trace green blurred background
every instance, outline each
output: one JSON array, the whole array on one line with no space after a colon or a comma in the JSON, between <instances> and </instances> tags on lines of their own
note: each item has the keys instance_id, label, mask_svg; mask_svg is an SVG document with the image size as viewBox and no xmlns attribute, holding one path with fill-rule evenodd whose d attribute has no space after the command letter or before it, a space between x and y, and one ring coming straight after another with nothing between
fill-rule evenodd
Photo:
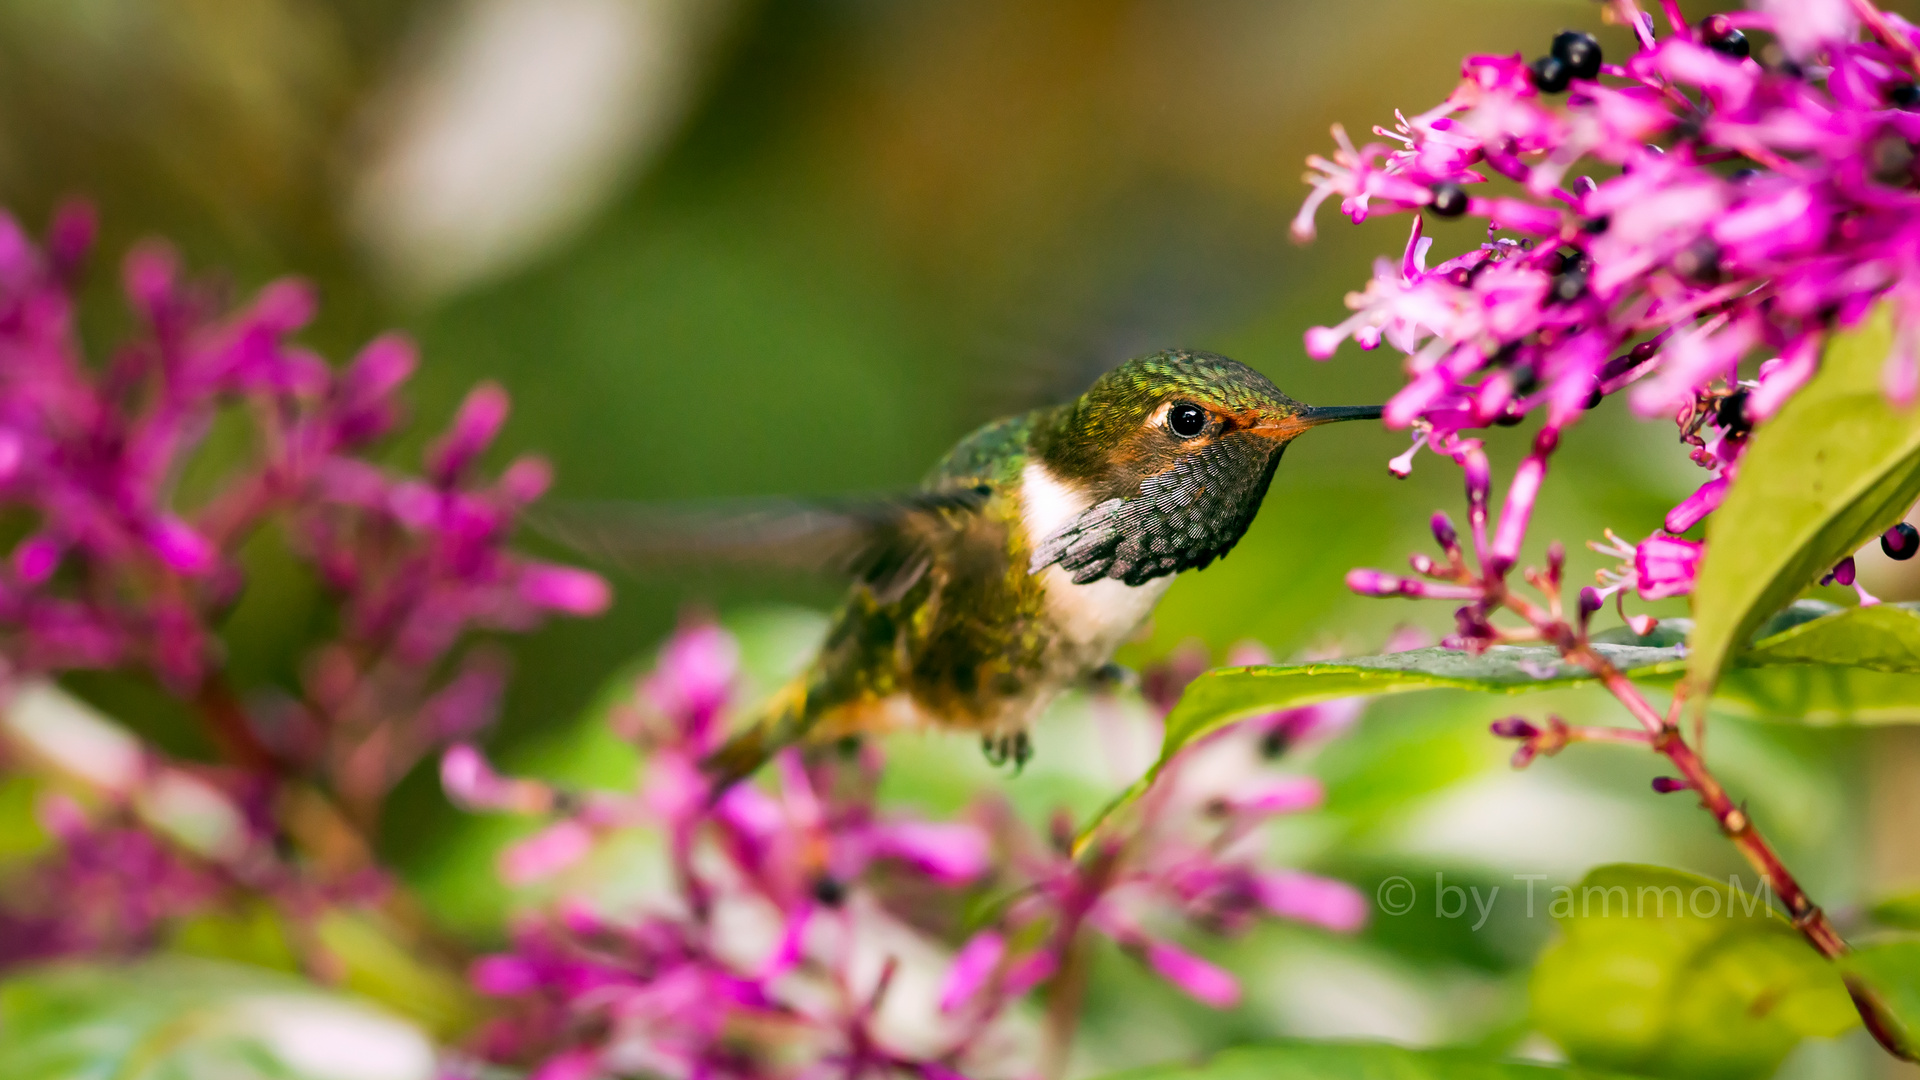
<instances>
[{"instance_id":1,"label":"green blurred background","mask_svg":"<svg viewBox=\"0 0 1920 1080\"><path fill-rule=\"evenodd\" d=\"M1325 405L1382 401L1401 381L1390 351L1308 361L1301 332L1342 317L1341 296L1404 243L1404 217L1351 227L1328 208L1313 246L1288 241L1306 154L1329 150L1332 121L1358 132L1441 99L1466 52L1536 52L1568 24L1621 40L1586 0L1141 0L8 0L0 5L0 200L34 226L69 194L98 202L106 240L85 329L96 349L121 330L114 259L137 237L163 235L246 290L286 272L313 277L326 301L310 340L339 359L388 326L416 334L427 359L412 396L421 428L393 453L409 458L477 379L499 379L517 406L497 458L537 449L556 463L559 497L653 498L897 490L983 420L1069 396L1126 356L1173 345L1217 350L1261 369L1296 398ZM1518 886L1516 872L1569 882L1597 861L1633 858L1723 875L1741 868L1697 809L1647 792L1650 761L1619 751L1576 752L1513 775L1483 726L1504 703L1431 695L1377 706L1357 734L1307 764L1330 781L1331 806L1282 839L1296 857L1370 885L1387 874ZM1504 913L1476 934L1449 920L1380 917L1358 943L1276 928L1232 955L1250 980L1249 1005L1224 1015L1193 1006L1111 957L1094 991L1083 1068L1138 1064L1266 1033L1356 1034L1525 1048L1524 969L1549 927ZM1340 579L1351 565L1398 565L1436 507L1458 507L1457 473L1423 454L1406 482L1385 471L1403 436L1353 425L1315 434L1290 450L1261 518L1229 560L1178 581L1131 660L1142 664L1193 638L1217 651L1252 637L1283 657L1310 650L1372 651L1402 621L1444 632L1446 609L1348 597ZM1711 735L1708 752L1820 899L1843 917L1914 868L1900 771L1916 754L1899 736L1779 727L1728 718ZM807 621L764 612L833 602L821 583L712 577L672 584L623 581L613 615L513 642L518 674L494 747L524 767L606 773L612 753L580 717L599 687L697 606L774 639ZM1567 540L1578 580L1603 563L1580 545L1610 526L1639 538L1699 479L1667 425L1638 422L1611 401L1566 440L1533 535ZM423 775L404 788L384 842L446 918L484 940L500 929L478 842ZM242 686L290 678L315 594L264 551L232 637ZM903 749L904 769L1006 786L1022 804L1101 797L1097 784L1049 771L1077 730L1070 715L1041 736L1039 765L1019 781L984 773L967 743L925 739ZM1876 1075L1858 1035L1796 1052L1787 1075ZM1521 706L1617 722L1604 700L1570 693ZM1892 599L1920 596L1889 562L1867 560L1863 580ZM1496 461L1512 463L1530 435L1524 427L1491 433ZM1477 242L1469 225L1439 226L1437 256ZM145 724L191 753L190 735Z\"/></svg>"}]
</instances>

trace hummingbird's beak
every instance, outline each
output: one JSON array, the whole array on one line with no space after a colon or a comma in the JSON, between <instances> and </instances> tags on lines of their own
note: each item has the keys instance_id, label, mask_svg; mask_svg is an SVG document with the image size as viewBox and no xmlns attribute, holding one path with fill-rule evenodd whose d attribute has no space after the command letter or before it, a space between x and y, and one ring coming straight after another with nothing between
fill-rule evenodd
<instances>
[{"instance_id":1,"label":"hummingbird's beak","mask_svg":"<svg viewBox=\"0 0 1920 1080\"><path fill-rule=\"evenodd\" d=\"M1382 416L1384 406L1344 406L1322 407L1307 406L1292 414L1257 425L1252 431L1283 443L1289 441L1308 429L1329 423L1354 420L1375 420Z\"/></svg>"}]
</instances>

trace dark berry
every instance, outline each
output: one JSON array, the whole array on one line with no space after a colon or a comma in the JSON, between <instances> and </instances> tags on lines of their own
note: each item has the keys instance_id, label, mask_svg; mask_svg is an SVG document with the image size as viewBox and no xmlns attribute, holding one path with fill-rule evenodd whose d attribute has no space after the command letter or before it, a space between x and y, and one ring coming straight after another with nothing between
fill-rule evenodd
<instances>
[{"instance_id":1,"label":"dark berry","mask_svg":"<svg viewBox=\"0 0 1920 1080\"><path fill-rule=\"evenodd\" d=\"M1265 732L1260 743L1260 755L1267 760L1275 760L1283 756L1289 747L1290 740L1287 729L1283 726L1278 725Z\"/></svg>"},{"instance_id":2,"label":"dark berry","mask_svg":"<svg viewBox=\"0 0 1920 1080\"><path fill-rule=\"evenodd\" d=\"M1661 343L1657 338L1638 343L1632 347L1628 354L1629 359L1636 365L1650 358L1659 350Z\"/></svg>"},{"instance_id":3,"label":"dark berry","mask_svg":"<svg viewBox=\"0 0 1920 1080\"><path fill-rule=\"evenodd\" d=\"M846 887L831 876L823 875L814 881L812 887L813 898L822 905L829 907L839 907L846 899Z\"/></svg>"},{"instance_id":4,"label":"dark berry","mask_svg":"<svg viewBox=\"0 0 1920 1080\"><path fill-rule=\"evenodd\" d=\"M1751 419L1748 413L1750 393L1746 388L1740 388L1718 401L1715 408L1717 422L1730 435L1743 434L1751 428Z\"/></svg>"},{"instance_id":5,"label":"dark berry","mask_svg":"<svg viewBox=\"0 0 1920 1080\"><path fill-rule=\"evenodd\" d=\"M1587 396L1583 401L1582 406L1583 410L1590 410L1595 408L1600 404L1604 397L1601 385L1597 380L1591 387Z\"/></svg>"},{"instance_id":6,"label":"dark berry","mask_svg":"<svg viewBox=\"0 0 1920 1080\"><path fill-rule=\"evenodd\" d=\"M1519 364L1512 369L1511 376L1516 394L1523 395L1533 392L1538 386L1538 377L1531 364Z\"/></svg>"},{"instance_id":7,"label":"dark berry","mask_svg":"<svg viewBox=\"0 0 1920 1080\"><path fill-rule=\"evenodd\" d=\"M1546 94L1557 94L1566 90L1569 84L1571 72L1568 64L1557 57L1549 55L1538 58L1530 66L1531 81L1537 89Z\"/></svg>"},{"instance_id":8,"label":"dark berry","mask_svg":"<svg viewBox=\"0 0 1920 1080\"><path fill-rule=\"evenodd\" d=\"M1759 170L1752 168L1740 168L1729 174L1728 179L1734 183L1743 183L1761 175Z\"/></svg>"},{"instance_id":9,"label":"dark berry","mask_svg":"<svg viewBox=\"0 0 1920 1080\"><path fill-rule=\"evenodd\" d=\"M1429 207L1437 216L1450 218L1460 216L1466 212L1469 200L1467 194L1461 185L1451 182L1443 182L1433 186L1432 193L1433 197Z\"/></svg>"},{"instance_id":10,"label":"dark berry","mask_svg":"<svg viewBox=\"0 0 1920 1080\"><path fill-rule=\"evenodd\" d=\"M1553 280L1549 291L1551 299L1565 303L1571 303L1586 292L1588 281L1587 270L1583 267L1574 267L1559 274Z\"/></svg>"},{"instance_id":11,"label":"dark berry","mask_svg":"<svg viewBox=\"0 0 1920 1080\"><path fill-rule=\"evenodd\" d=\"M1719 279L1721 268L1721 255L1719 246L1711 238L1701 237L1677 254L1672 263L1674 270L1683 277L1702 283L1713 283Z\"/></svg>"},{"instance_id":12,"label":"dark berry","mask_svg":"<svg viewBox=\"0 0 1920 1080\"><path fill-rule=\"evenodd\" d=\"M1886 531L1882 536L1880 542L1883 553L1897 561L1905 561L1913 558L1916 553L1920 553L1920 530L1905 522L1901 522Z\"/></svg>"},{"instance_id":13,"label":"dark berry","mask_svg":"<svg viewBox=\"0 0 1920 1080\"><path fill-rule=\"evenodd\" d=\"M1710 17L1702 23L1703 43L1709 48L1731 58L1744 59L1750 55L1751 47L1747 38L1740 30L1727 25L1724 16Z\"/></svg>"},{"instance_id":14,"label":"dark berry","mask_svg":"<svg viewBox=\"0 0 1920 1080\"><path fill-rule=\"evenodd\" d=\"M1602 215L1583 222L1581 227L1584 232L1593 235L1604 234L1610 226L1610 216Z\"/></svg>"},{"instance_id":15,"label":"dark berry","mask_svg":"<svg viewBox=\"0 0 1920 1080\"><path fill-rule=\"evenodd\" d=\"M1603 57L1599 42L1592 35L1576 30L1566 30L1555 36L1551 48L1552 55L1565 63L1571 76L1580 79L1594 79L1599 75Z\"/></svg>"},{"instance_id":16,"label":"dark berry","mask_svg":"<svg viewBox=\"0 0 1920 1080\"><path fill-rule=\"evenodd\" d=\"M1888 132L1874 141L1869 148L1869 168L1874 179L1884 184L1903 186L1910 179L1916 155L1912 144L1895 132Z\"/></svg>"},{"instance_id":17,"label":"dark berry","mask_svg":"<svg viewBox=\"0 0 1920 1080\"><path fill-rule=\"evenodd\" d=\"M1493 424L1504 427L1516 426L1524 422L1525 416L1523 412L1514 411L1510 405L1507 409L1493 419Z\"/></svg>"},{"instance_id":18,"label":"dark berry","mask_svg":"<svg viewBox=\"0 0 1920 1080\"><path fill-rule=\"evenodd\" d=\"M1887 91L1887 99L1894 107L1905 110L1913 109L1920 104L1920 87L1912 82L1904 82L1891 85Z\"/></svg>"}]
</instances>

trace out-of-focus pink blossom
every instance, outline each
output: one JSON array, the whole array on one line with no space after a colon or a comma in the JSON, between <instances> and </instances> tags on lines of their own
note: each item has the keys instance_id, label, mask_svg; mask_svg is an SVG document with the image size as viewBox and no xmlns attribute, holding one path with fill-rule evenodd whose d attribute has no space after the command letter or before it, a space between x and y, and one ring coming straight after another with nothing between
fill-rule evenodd
<instances>
[{"instance_id":1,"label":"out-of-focus pink blossom","mask_svg":"<svg viewBox=\"0 0 1920 1080\"><path fill-rule=\"evenodd\" d=\"M1223 969L1166 942L1154 941L1146 945L1144 951L1147 962L1155 971L1195 999L1217 1008L1231 1008L1240 1002L1240 988L1237 980Z\"/></svg>"},{"instance_id":2,"label":"out-of-focus pink blossom","mask_svg":"<svg viewBox=\"0 0 1920 1080\"><path fill-rule=\"evenodd\" d=\"M1006 954L1005 938L998 931L987 930L974 934L956 955L944 983L940 998L940 1007L943 1012L950 1012L971 1002L982 990L999 967Z\"/></svg>"},{"instance_id":3,"label":"out-of-focus pink blossom","mask_svg":"<svg viewBox=\"0 0 1920 1080\"><path fill-rule=\"evenodd\" d=\"M1345 882L1295 871L1261 873L1256 879L1261 903L1273 914L1282 918L1318 925L1337 932L1352 932L1364 926L1369 915L1366 896Z\"/></svg>"}]
</instances>

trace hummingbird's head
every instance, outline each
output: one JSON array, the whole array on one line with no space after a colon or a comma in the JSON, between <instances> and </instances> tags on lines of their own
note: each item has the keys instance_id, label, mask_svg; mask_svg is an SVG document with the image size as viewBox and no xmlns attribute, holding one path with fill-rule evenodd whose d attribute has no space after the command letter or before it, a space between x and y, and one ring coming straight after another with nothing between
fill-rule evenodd
<instances>
[{"instance_id":1,"label":"hummingbird's head","mask_svg":"<svg viewBox=\"0 0 1920 1080\"><path fill-rule=\"evenodd\" d=\"M1049 479L1084 496L1087 509L1051 535L1035 538L1034 571L1058 562L1079 583L1111 576L1135 585L1156 577L1206 565L1230 550L1253 520L1287 443L1309 428L1333 421L1379 418L1379 406L1318 408L1290 399L1261 374L1229 358L1205 352L1169 350L1131 360L1098 379L1079 399L1050 413L1036 428L1033 449Z\"/></svg>"}]
</instances>

